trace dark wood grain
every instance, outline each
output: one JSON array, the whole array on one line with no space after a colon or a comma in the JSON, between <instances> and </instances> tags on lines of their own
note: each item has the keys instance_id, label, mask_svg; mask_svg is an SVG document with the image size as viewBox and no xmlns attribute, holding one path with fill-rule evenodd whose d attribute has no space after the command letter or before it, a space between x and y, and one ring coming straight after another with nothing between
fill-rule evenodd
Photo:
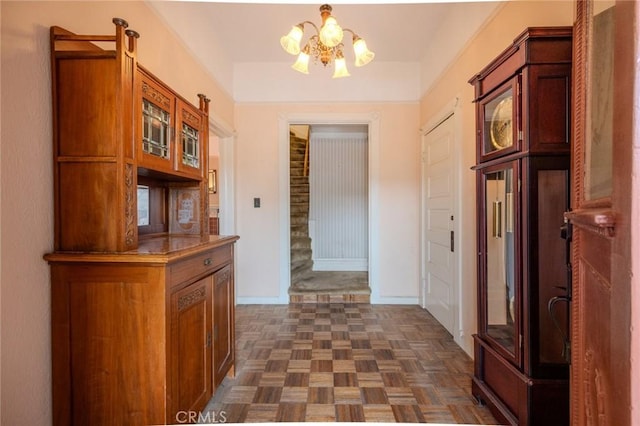
<instances>
[{"instance_id":1,"label":"dark wood grain","mask_svg":"<svg viewBox=\"0 0 640 426\"><path fill-rule=\"evenodd\" d=\"M567 307L553 311L559 331L548 311L548 303L555 297L571 297L567 275L568 254L567 243L561 236L564 212L569 210L569 179L571 128L572 29L568 27L526 28L506 50L470 80L476 91L476 153L477 199L478 247L478 334L474 336L475 352L475 372L471 391L480 400L486 403L500 422L531 425L566 424L569 420L569 363L563 353L569 322ZM512 146L497 150L488 140L487 128L497 101L505 93L514 94L511 118L514 128ZM492 203L499 196L510 208L508 225L500 223L505 235L492 234ZM502 292L506 287L504 302L496 301L490 306L492 290ZM456 393L438 396L447 400L461 398ZM441 385L448 377L437 374L434 383ZM501 180L504 188L493 194L489 188L497 188ZM464 420L467 413L454 413L457 420ZM512 177L507 187L507 179L495 179L501 174ZM505 315L490 317L497 307ZM403 367L414 371L417 366L404 363ZM498 259L510 259L510 264Z\"/></svg>"}]
</instances>

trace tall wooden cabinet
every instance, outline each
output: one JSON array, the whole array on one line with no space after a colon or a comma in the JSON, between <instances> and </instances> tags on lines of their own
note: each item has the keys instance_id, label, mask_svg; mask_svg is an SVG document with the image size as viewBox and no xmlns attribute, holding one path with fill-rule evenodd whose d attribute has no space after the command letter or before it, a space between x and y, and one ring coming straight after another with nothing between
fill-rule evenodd
<instances>
[{"instance_id":1,"label":"tall wooden cabinet","mask_svg":"<svg viewBox=\"0 0 640 426\"><path fill-rule=\"evenodd\" d=\"M569 381L568 306L570 292L567 271L567 241L562 237L563 213L568 209L570 152L572 27L550 28L528 28L500 55L469 81L475 87L477 164L478 270L478 333L474 335L475 363L472 393L482 402L486 403L499 421L509 424L534 425L569 424Z\"/></svg>"},{"instance_id":2,"label":"tall wooden cabinet","mask_svg":"<svg viewBox=\"0 0 640 426\"><path fill-rule=\"evenodd\" d=\"M123 19L114 19L115 35L77 35L58 27L51 27L51 43L54 143L54 252L44 256L51 266L53 396L54 425L122 425L175 424L193 416L175 417L180 413L201 411L224 377L234 368L234 244L238 236L210 236L208 230L207 152L208 148L208 99L200 94L198 106L192 105L137 62L137 35Z\"/></svg>"}]
</instances>

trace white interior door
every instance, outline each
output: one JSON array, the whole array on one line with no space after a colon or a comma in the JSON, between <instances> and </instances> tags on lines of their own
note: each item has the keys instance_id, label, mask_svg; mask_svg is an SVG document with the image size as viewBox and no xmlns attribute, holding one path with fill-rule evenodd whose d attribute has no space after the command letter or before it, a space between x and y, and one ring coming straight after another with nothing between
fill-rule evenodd
<instances>
[{"instance_id":1,"label":"white interior door","mask_svg":"<svg viewBox=\"0 0 640 426\"><path fill-rule=\"evenodd\" d=\"M421 296L422 306L426 309L453 335L455 321L455 300L456 296L454 259L454 204L455 178L453 157L454 143L454 120L452 114L422 137L422 180L421 287Z\"/></svg>"}]
</instances>

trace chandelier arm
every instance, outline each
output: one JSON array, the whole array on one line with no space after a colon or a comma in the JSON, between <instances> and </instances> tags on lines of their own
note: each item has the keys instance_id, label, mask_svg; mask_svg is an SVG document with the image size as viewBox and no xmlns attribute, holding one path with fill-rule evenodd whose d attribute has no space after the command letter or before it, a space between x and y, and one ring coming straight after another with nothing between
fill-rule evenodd
<instances>
[{"instance_id":1,"label":"chandelier arm","mask_svg":"<svg viewBox=\"0 0 640 426\"><path fill-rule=\"evenodd\" d=\"M313 22L309 21L304 21L297 25L302 25L304 29L304 24L308 24L307 23L314 27L315 30L317 35L319 36L319 28Z\"/></svg>"},{"instance_id":2,"label":"chandelier arm","mask_svg":"<svg viewBox=\"0 0 640 426\"><path fill-rule=\"evenodd\" d=\"M353 38L356 39L354 38L359 38L359 36L352 30L347 28L343 28L343 32L349 32L351 33Z\"/></svg>"}]
</instances>

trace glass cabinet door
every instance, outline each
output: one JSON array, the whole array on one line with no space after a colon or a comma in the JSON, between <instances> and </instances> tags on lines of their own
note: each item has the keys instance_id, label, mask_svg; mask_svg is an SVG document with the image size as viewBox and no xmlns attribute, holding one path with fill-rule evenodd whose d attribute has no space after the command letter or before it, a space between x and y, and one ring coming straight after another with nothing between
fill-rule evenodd
<instances>
[{"instance_id":1,"label":"glass cabinet door","mask_svg":"<svg viewBox=\"0 0 640 426\"><path fill-rule=\"evenodd\" d=\"M518 88L518 77L510 80L484 99L480 100L479 118L482 125L481 140L479 146L479 160L484 161L519 150L519 127L520 123L518 119L519 105Z\"/></svg>"},{"instance_id":2,"label":"glass cabinet door","mask_svg":"<svg viewBox=\"0 0 640 426\"><path fill-rule=\"evenodd\" d=\"M199 159L200 155L199 144L199 131L185 123L182 123L182 164L195 168L199 168L200 164Z\"/></svg>"},{"instance_id":3,"label":"glass cabinet door","mask_svg":"<svg viewBox=\"0 0 640 426\"><path fill-rule=\"evenodd\" d=\"M139 70L139 101L140 108L138 117L139 123L136 130L138 166L147 169L167 173L172 172L172 164L174 157L174 136L173 128L175 124L175 98L172 93L143 72Z\"/></svg>"},{"instance_id":4,"label":"glass cabinet door","mask_svg":"<svg viewBox=\"0 0 640 426\"><path fill-rule=\"evenodd\" d=\"M498 350L515 360L519 353L519 310L520 290L516 259L519 236L517 231L518 227L517 205L518 201L517 186L517 163L515 161L482 170L482 185L484 208L484 227L483 231L484 253L484 262L483 281L481 285L484 321L480 325L482 334L495 344Z\"/></svg>"},{"instance_id":5,"label":"glass cabinet door","mask_svg":"<svg viewBox=\"0 0 640 426\"><path fill-rule=\"evenodd\" d=\"M142 113L143 115L143 124L142 146L143 152L165 159L170 159L170 139L171 117L170 113L164 110L146 99L143 99Z\"/></svg>"},{"instance_id":6,"label":"glass cabinet door","mask_svg":"<svg viewBox=\"0 0 640 426\"><path fill-rule=\"evenodd\" d=\"M199 178L203 177L203 162L206 151L202 134L203 118L199 111L187 103L182 102L178 102L177 115L178 130L179 134L176 157L176 169L195 178Z\"/></svg>"}]
</instances>

